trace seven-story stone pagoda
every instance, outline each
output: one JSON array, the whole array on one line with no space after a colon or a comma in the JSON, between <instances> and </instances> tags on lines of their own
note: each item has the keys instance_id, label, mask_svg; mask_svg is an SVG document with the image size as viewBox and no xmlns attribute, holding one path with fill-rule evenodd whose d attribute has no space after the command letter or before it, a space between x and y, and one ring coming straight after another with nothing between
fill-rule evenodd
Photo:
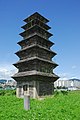
<instances>
[{"instance_id":1,"label":"seven-story stone pagoda","mask_svg":"<svg viewBox=\"0 0 80 120\"><path fill-rule=\"evenodd\" d=\"M51 28L45 23L49 22L49 20L48 20L38 13L36 12L24 20L27 23L23 26L22 27L25 31L19 34L23 37L23 38L24 39L17 43L21 46L21 50L20 50L15 54L21 59L16 63L13 65L18 68L18 73L16 73L13 77L17 82L17 89L16 91L17 97L21 97L25 94L31 94L29 95L33 98L38 98L42 96L49 95L53 94L54 87L54 83L59 77L53 73L53 69L58 65L56 63L52 61L52 58L57 54L49 49L54 43L53 44L50 40L49 42L49 37L50 37L53 35L47 31Z\"/></svg>"}]
</instances>

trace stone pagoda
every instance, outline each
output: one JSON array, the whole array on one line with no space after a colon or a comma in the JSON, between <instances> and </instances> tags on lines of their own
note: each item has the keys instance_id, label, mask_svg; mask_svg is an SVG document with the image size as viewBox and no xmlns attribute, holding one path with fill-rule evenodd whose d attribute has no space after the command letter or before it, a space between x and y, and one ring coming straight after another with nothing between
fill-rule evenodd
<instances>
[{"instance_id":1,"label":"stone pagoda","mask_svg":"<svg viewBox=\"0 0 80 120\"><path fill-rule=\"evenodd\" d=\"M54 43L49 40L49 38L53 35L47 31L51 28L45 23L49 22L50 21L38 13L36 12L24 20L24 22L26 22L26 24L20 28L23 28L24 30L25 31L19 34L24 38L22 40L17 43L21 46L21 50L20 50L15 54L21 59L16 63L14 65L17 69L18 67L18 73L17 73L11 78L14 78L17 82L17 87L16 91L17 97L22 97L25 95L23 94L28 94L33 98L39 98L42 96L49 95L53 94L54 88L54 83L59 77L53 73L53 69L57 66L58 66L54 61L53 63L52 59L56 54L55 52L50 49L50 48Z\"/></svg>"}]
</instances>

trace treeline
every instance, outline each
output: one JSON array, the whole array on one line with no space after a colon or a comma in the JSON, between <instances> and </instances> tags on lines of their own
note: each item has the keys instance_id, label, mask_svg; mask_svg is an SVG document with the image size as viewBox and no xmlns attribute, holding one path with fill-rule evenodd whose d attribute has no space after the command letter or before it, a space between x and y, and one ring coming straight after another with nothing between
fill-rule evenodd
<instances>
[{"instance_id":1,"label":"treeline","mask_svg":"<svg viewBox=\"0 0 80 120\"><path fill-rule=\"evenodd\" d=\"M16 95L16 90L0 90L0 96L1 96L8 95L6 96Z\"/></svg>"}]
</instances>

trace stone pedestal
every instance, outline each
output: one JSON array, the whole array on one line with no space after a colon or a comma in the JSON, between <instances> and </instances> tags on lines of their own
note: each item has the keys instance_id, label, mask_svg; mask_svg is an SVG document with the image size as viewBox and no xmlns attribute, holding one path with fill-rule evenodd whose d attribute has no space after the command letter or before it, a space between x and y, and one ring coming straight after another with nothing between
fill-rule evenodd
<instances>
[{"instance_id":1,"label":"stone pedestal","mask_svg":"<svg viewBox=\"0 0 80 120\"><path fill-rule=\"evenodd\" d=\"M30 108L30 95L24 95L24 108L25 110L29 110Z\"/></svg>"}]
</instances>

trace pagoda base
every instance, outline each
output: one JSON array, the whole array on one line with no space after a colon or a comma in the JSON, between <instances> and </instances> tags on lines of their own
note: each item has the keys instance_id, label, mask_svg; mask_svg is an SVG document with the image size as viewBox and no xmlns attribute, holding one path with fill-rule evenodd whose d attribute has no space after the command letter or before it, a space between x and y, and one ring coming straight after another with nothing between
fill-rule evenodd
<instances>
[{"instance_id":1,"label":"pagoda base","mask_svg":"<svg viewBox=\"0 0 80 120\"><path fill-rule=\"evenodd\" d=\"M52 95L54 90L54 86L53 82L49 82L37 81L33 81L29 82L31 81L27 82L29 81L25 82L26 81L22 82L19 82L17 83L16 94L17 97L24 97L25 93L27 96L27 94L31 96L29 97L36 99L37 98L38 99L42 97L42 96L51 95Z\"/></svg>"},{"instance_id":2,"label":"pagoda base","mask_svg":"<svg viewBox=\"0 0 80 120\"><path fill-rule=\"evenodd\" d=\"M20 72L14 75L13 77L17 82L17 86L16 93L17 97L24 97L25 93L26 94L30 95L30 97L36 99L34 98L39 98L43 96L50 95L52 95L54 90L54 82L59 78L58 76L54 74L41 72L35 71L31 71L27 72Z\"/></svg>"}]
</instances>

